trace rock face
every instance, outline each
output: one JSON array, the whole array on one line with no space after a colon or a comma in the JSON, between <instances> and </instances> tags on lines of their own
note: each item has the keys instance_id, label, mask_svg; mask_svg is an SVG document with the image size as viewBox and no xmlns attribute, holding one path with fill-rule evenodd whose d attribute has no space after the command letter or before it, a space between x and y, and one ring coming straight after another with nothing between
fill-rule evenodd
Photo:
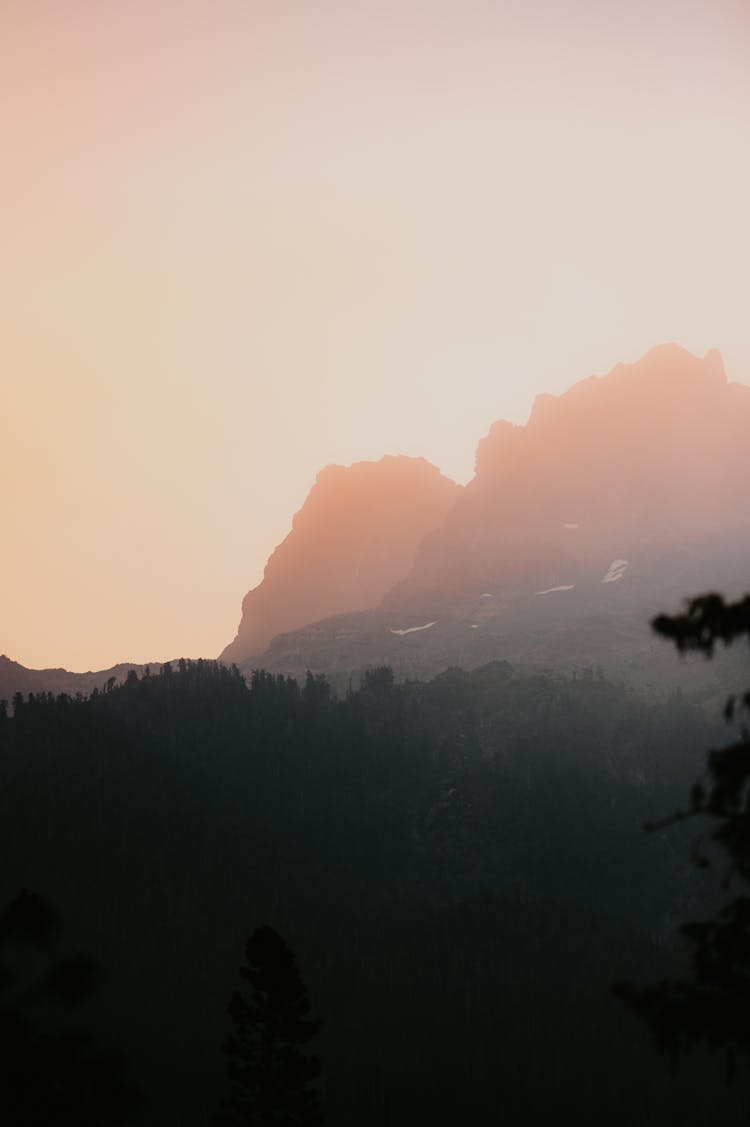
<instances>
[{"instance_id":1,"label":"rock face","mask_svg":"<svg viewBox=\"0 0 750 1127\"><path fill-rule=\"evenodd\" d=\"M294 516L291 532L270 557L261 583L243 599L242 617L236 638L221 654L222 661L242 663L263 652L274 637L334 614L363 610L377 605L387 591L410 572L418 547L427 533L440 526L462 490L424 459L388 456L377 462L360 462L349 467L329 466L320 473L301 510Z\"/></svg>"},{"instance_id":2,"label":"rock face","mask_svg":"<svg viewBox=\"0 0 750 1127\"><path fill-rule=\"evenodd\" d=\"M591 567L605 575L614 560L632 561L647 553L694 546L714 537L750 533L750 442L750 388L727 383L720 356L715 351L700 360L674 344L655 348L633 365L618 365L607 377L583 380L562 396L539 395L526 427L497 422L478 446L475 476L439 530L424 540L409 576L386 596L385 606L410 608L431 617L486 591L496 595L518 584L534 592L574 585L579 568Z\"/></svg>"},{"instance_id":3,"label":"rock face","mask_svg":"<svg viewBox=\"0 0 750 1127\"><path fill-rule=\"evenodd\" d=\"M618 364L607 376L585 379L560 396L539 395L525 427L497 421L478 445L475 478L462 490L422 458L390 457L321 471L288 536L268 560L263 581L245 597L238 635L220 657L249 669L256 665L295 676L318 670L347 685L350 673L386 662L401 676L429 676L455 664L470 668L497 659L537 668L582 669L600 664L607 674L641 684L683 678L685 667L649 633L649 619L659 611L678 611L682 597L716 588L736 598L750 586L750 387L727 382L718 352L699 358L672 344L656 347L634 364ZM110 679L122 680L131 665L83 675L60 670L29 670L0 657L0 701L18 691L88 692ZM701 665L702 677L721 677L720 656Z\"/></svg>"},{"instance_id":4,"label":"rock face","mask_svg":"<svg viewBox=\"0 0 750 1127\"><path fill-rule=\"evenodd\" d=\"M262 659L264 667L298 675L308 669L332 673L345 683L349 672L386 662L403 676L426 676L452 665L471 667L497 658L541 668L584 668L599 664L610 675L641 682L650 662L655 685L669 669L680 673L670 648L665 658L649 629L649 619L659 611L678 610L683 597L713 588L735 598L747 588L750 545L750 387L728 383L718 353L699 359L675 345L662 345L631 365L620 364L604 377L585 379L560 396L540 395L525 426L496 422L478 446L475 477L459 495L440 525L424 537L410 571L367 613L337 616L276 638Z\"/></svg>"}]
</instances>

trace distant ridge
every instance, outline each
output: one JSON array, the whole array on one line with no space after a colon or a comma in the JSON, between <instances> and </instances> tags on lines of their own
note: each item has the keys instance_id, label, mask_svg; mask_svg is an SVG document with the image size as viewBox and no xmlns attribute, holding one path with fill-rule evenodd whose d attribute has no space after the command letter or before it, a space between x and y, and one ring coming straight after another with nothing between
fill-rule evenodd
<instances>
[{"instance_id":1,"label":"distant ridge","mask_svg":"<svg viewBox=\"0 0 750 1127\"><path fill-rule=\"evenodd\" d=\"M123 681L131 669L140 670L145 667L128 663L122 663L105 670L80 673L69 671L63 668L30 669L12 660L5 655L0 655L0 700L10 701L15 693L20 692L25 695L32 693L75 694L79 693L88 694L95 688L102 688L112 677L117 682ZM155 670L161 667L154 662L151 667Z\"/></svg>"}]
</instances>

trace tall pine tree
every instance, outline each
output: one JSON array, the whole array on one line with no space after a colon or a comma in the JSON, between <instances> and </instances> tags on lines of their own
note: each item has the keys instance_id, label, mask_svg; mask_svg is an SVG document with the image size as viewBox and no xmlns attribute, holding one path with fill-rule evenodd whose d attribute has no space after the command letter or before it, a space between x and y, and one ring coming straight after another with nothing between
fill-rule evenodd
<instances>
[{"instance_id":1,"label":"tall pine tree","mask_svg":"<svg viewBox=\"0 0 750 1127\"><path fill-rule=\"evenodd\" d=\"M235 992L228 1008L235 1030L224 1045L231 1093L216 1118L217 1127L318 1127L322 1122L318 1093L314 1084L320 1073L319 1060L300 1049L317 1035L320 1023L309 1018L310 1006L305 988L295 964L294 956L281 937L270 927L265 926L255 930L247 941L244 964L239 971L250 987L247 994Z\"/></svg>"}]
</instances>

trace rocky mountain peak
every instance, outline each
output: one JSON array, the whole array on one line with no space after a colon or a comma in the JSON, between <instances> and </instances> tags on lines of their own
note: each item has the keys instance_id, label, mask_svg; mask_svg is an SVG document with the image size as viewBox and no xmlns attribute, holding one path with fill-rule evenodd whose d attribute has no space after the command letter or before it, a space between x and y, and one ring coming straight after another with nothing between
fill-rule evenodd
<instances>
[{"instance_id":1,"label":"rocky mountain peak","mask_svg":"<svg viewBox=\"0 0 750 1127\"><path fill-rule=\"evenodd\" d=\"M291 531L270 557L261 584L246 595L237 636L221 655L223 661L243 662L262 652L275 635L292 630L328 616L370 608L378 603L386 592L408 573L423 537L442 523L461 489L423 458L387 456L376 462L359 462L347 467L331 464L320 472L302 508L293 518Z\"/></svg>"},{"instance_id":2,"label":"rocky mountain peak","mask_svg":"<svg viewBox=\"0 0 750 1127\"><path fill-rule=\"evenodd\" d=\"M750 424L750 389L727 383L720 354L713 350L700 359L674 343L655 347L633 364L619 364L605 376L585 378L561 395L539 394L525 427L497 421L478 445L475 476L439 530L423 544L409 578L387 597L388 604L412 601L433 615L445 601L440 593L527 581L553 588L581 562L633 556L643 548L695 543L721 529L728 531L748 526L746 497L750 473L750 452L746 438Z\"/></svg>"}]
</instances>

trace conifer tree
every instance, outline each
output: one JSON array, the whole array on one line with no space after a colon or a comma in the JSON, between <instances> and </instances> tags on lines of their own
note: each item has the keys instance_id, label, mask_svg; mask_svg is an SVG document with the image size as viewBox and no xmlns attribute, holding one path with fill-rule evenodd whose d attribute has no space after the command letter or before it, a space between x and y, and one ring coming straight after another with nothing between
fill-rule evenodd
<instances>
[{"instance_id":1,"label":"conifer tree","mask_svg":"<svg viewBox=\"0 0 750 1127\"><path fill-rule=\"evenodd\" d=\"M681 1051L699 1043L724 1050L730 1075L739 1055L750 1065L750 729L741 723L738 739L725 747L708 752L708 780L696 782L691 793L690 809L679 811L652 829L701 815L714 823L711 838L727 861L723 885L726 892L739 881L741 889L712 919L682 924L681 932L692 949L692 970L688 976L644 988L623 982L615 991L650 1024L659 1046L676 1060ZM661 614L652 624L657 633L672 640L681 652L695 650L711 657L718 643L727 646L740 639L750 641L750 594L732 604L716 593L689 600L685 613L672 617ZM743 714L750 716L750 688L738 698L731 696L725 704L725 718L731 722ZM702 868L710 865L707 856L696 850L694 859Z\"/></svg>"},{"instance_id":2,"label":"conifer tree","mask_svg":"<svg viewBox=\"0 0 750 1127\"><path fill-rule=\"evenodd\" d=\"M317 1034L320 1023L309 1018L310 1008L306 990L295 964L294 956L281 937L270 927L265 926L255 930L247 941L244 964L239 971L249 988L246 994L235 992L228 1008L235 1030L224 1045L231 1094L216 1118L217 1127L318 1127L322 1122L318 1094L313 1084L321 1072L319 1060L300 1049Z\"/></svg>"}]
</instances>

